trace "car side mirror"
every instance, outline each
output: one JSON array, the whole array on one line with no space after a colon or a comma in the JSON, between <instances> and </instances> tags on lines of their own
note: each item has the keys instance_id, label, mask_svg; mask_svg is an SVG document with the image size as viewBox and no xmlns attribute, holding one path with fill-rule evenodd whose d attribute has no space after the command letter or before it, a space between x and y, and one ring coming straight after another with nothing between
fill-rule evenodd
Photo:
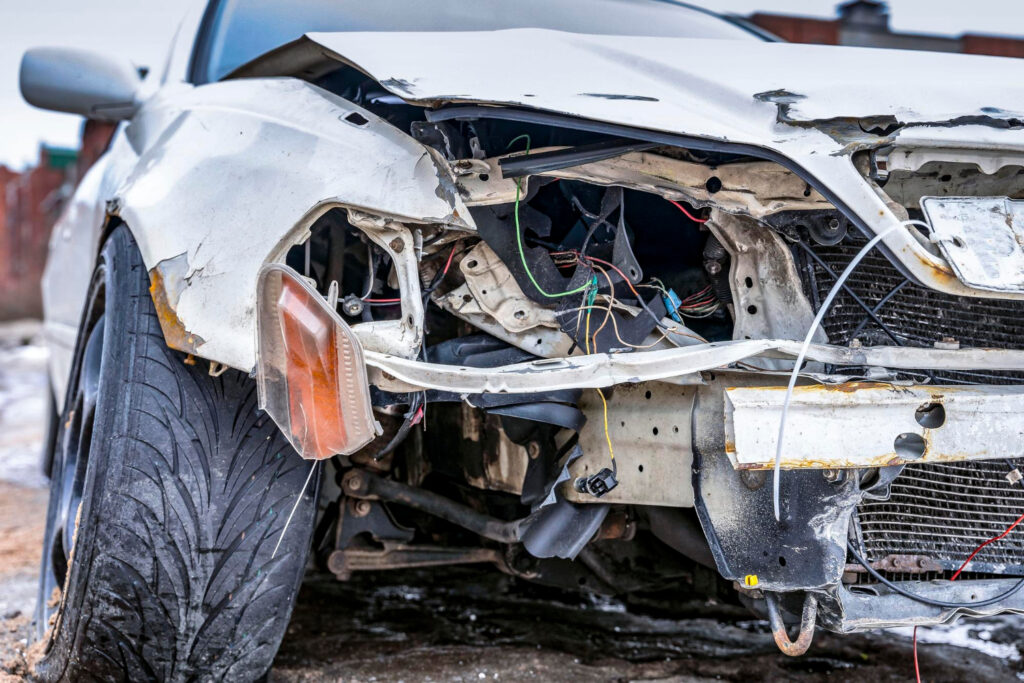
<instances>
[{"instance_id":1,"label":"car side mirror","mask_svg":"<svg viewBox=\"0 0 1024 683\"><path fill-rule=\"evenodd\" d=\"M23 55L20 71L20 88L23 98L32 105L45 109L82 115L91 119L113 122L131 118L139 106L137 98L141 82L138 72L129 63L84 50L64 48L32 48Z\"/></svg>"}]
</instances>

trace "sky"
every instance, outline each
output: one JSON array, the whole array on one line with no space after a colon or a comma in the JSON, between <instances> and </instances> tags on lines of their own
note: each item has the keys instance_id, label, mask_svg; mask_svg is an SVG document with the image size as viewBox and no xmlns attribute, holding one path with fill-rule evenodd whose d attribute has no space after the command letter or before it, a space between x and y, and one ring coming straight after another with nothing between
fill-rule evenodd
<instances>
[{"instance_id":1,"label":"sky","mask_svg":"<svg viewBox=\"0 0 1024 683\"><path fill-rule=\"evenodd\" d=\"M19 94L17 82L21 55L28 47L48 45L82 48L126 57L136 64L155 68L163 63L171 40L188 3L183 0L0 0L0 163L18 169L36 160L40 143L76 147L81 121L77 116L40 111L24 103ZM998 35L1024 35L1024 0L890 0L891 28L897 31L955 35L967 32ZM745 15L758 11L830 18L834 16L837 0L689 0L717 11Z\"/></svg>"}]
</instances>

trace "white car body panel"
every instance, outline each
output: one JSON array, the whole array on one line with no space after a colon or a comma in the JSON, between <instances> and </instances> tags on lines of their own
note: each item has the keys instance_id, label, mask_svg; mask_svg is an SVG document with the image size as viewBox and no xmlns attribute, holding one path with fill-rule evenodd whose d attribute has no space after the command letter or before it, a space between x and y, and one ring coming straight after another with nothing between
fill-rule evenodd
<instances>
[{"instance_id":1,"label":"white car body panel","mask_svg":"<svg viewBox=\"0 0 1024 683\"><path fill-rule=\"evenodd\" d=\"M888 144L920 144L934 138L956 147L988 146L1024 151L1024 63L1014 59L894 50L678 38L592 36L536 29L518 29L492 32L438 33L310 33L305 38L368 74L400 98L423 103L466 102L520 106L648 130L690 135L755 146L784 155L824 184L877 234L899 220L852 164L850 153L869 144L881 145L876 136L861 135L856 120L890 117L910 125L891 135ZM883 242L919 281L951 294L1019 298L1018 294L992 294L963 285L942 258L924 248L908 231L894 231ZM509 68L509 55L515 55L514 68Z\"/></svg>"},{"instance_id":2,"label":"white car body panel","mask_svg":"<svg viewBox=\"0 0 1024 683\"><path fill-rule=\"evenodd\" d=\"M586 35L539 29L513 29L489 32L429 33L309 33L306 37L369 74L396 95L414 101L470 101L520 105L648 129L687 133L781 149L793 144L790 127L777 126L781 106L786 121L804 122L891 115L905 123L941 122L969 115L1009 121L1024 116L1024 65L1017 59L923 52L796 44L699 39Z\"/></svg>"},{"instance_id":3,"label":"white car body panel","mask_svg":"<svg viewBox=\"0 0 1024 683\"><path fill-rule=\"evenodd\" d=\"M211 84L200 88L181 86L166 89L145 104L110 151L98 202L89 202L90 186L84 187L74 205L93 212L87 217L70 213L66 220L102 226L96 207L104 207L127 223L138 243L147 268L161 280L154 293L165 334L172 346L245 371L255 366L254 310L257 272L265 262L281 259L289 247L303 240L310 222L333 206L346 206L408 221L430 221L470 229L468 210L426 148L364 109L295 79L261 79ZM57 280L73 258L82 273L81 253L97 253L98 229L80 231L63 222L54 233L76 235L75 244L55 251L46 285L55 299L69 294L72 286L77 300L47 312L50 327L76 326L85 287ZM355 110L368 122L360 126L343 120ZM54 370L67 367L66 357L55 361Z\"/></svg>"},{"instance_id":4,"label":"white car body panel","mask_svg":"<svg viewBox=\"0 0 1024 683\"><path fill-rule=\"evenodd\" d=\"M332 206L346 206L408 222L432 222L472 230L472 220L444 167L423 145L356 105L299 80L287 78L237 78L196 88L180 82L188 60L175 48L164 86L145 103L111 148L100 179L84 183L54 235L76 234L66 245L57 239L47 279L48 301L67 300L47 310L48 327L69 341L80 308L82 279L62 274L82 267L81 249L96 253L104 207L126 223L139 243L147 268L161 280L153 290L170 345L245 371L255 367L255 282L260 267L302 241L312 220ZM877 232L900 220L854 166L848 153L869 143L836 129L836 121L884 115L915 124L889 136L894 143L917 138L915 144L1024 150L1024 63L1010 59L735 41L595 36L531 29L488 32L450 33L314 33L301 41L366 72L399 97L421 103L456 102L513 105L643 129L747 144L787 157L816 178ZM981 292L959 282L945 261L904 230L887 235L885 242L920 281L950 293L1013 298L1024 294ZM361 127L343 119L355 110L369 122ZM55 375L68 365L57 353Z\"/></svg>"}]
</instances>

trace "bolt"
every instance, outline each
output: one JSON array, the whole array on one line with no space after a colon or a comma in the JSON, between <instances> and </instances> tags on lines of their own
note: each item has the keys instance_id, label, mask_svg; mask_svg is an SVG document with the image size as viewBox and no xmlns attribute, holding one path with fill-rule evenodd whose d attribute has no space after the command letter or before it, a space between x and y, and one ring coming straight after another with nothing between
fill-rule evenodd
<instances>
[{"instance_id":1,"label":"bolt","mask_svg":"<svg viewBox=\"0 0 1024 683\"><path fill-rule=\"evenodd\" d=\"M712 275L716 275L721 272L722 266L720 262L716 261L706 261L705 264L705 268L708 273Z\"/></svg>"},{"instance_id":2,"label":"bolt","mask_svg":"<svg viewBox=\"0 0 1024 683\"><path fill-rule=\"evenodd\" d=\"M838 230L840 226L840 222L838 218L832 217L834 218L829 219L828 223L828 227L833 231Z\"/></svg>"},{"instance_id":3,"label":"bolt","mask_svg":"<svg viewBox=\"0 0 1024 683\"><path fill-rule=\"evenodd\" d=\"M357 316L361 314L364 307L363 302L354 296L350 295L343 303L342 308L346 315L353 316Z\"/></svg>"},{"instance_id":4,"label":"bolt","mask_svg":"<svg viewBox=\"0 0 1024 683\"><path fill-rule=\"evenodd\" d=\"M365 517L371 512L371 503L367 500L357 500L353 507L353 514L357 517Z\"/></svg>"},{"instance_id":5,"label":"bolt","mask_svg":"<svg viewBox=\"0 0 1024 683\"><path fill-rule=\"evenodd\" d=\"M740 479L744 486L750 490L757 490L764 486L767 479L767 472L763 470L740 470Z\"/></svg>"},{"instance_id":6,"label":"bolt","mask_svg":"<svg viewBox=\"0 0 1024 683\"><path fill-rule=\"evenodd\" d=\"M527 451L528 455L531 460L536 460L540 456L541 452L541 448L539 442L535 441L530 441L527 446Z\"/></svg>"},{"instance_id":7,"label":"bolt","mask_svg":"<svg viewBox=\"0 0 1024 683\"><path fill-rule=\"evenodd\" d=\"M389 244L390 248L397 253L401 253L404 248L404 243L401 238L395 237Z\"/></svg>"},{"instance_id":8,"label":"bolt","mask_svg":"<svg viewBox=\"0 0 1024 683\"><path fill-rule=\"evenodd\" d=\"M831 482L835 482L839 480L841 474L840 470L836 469L823 469L823 475L826 481Z\"/></svg>"},{"instance_id":9,"label":"bolt","mask_svg":"<svg viewBox=\"0 0 1024 683\"><path fill-rule=\"evenodd\" d=\"M344 478L344 487L351 492L356 492L361 490L364 485L364 479L361 473L357 471L353 471Z\"/></svg>"}]
</instances>

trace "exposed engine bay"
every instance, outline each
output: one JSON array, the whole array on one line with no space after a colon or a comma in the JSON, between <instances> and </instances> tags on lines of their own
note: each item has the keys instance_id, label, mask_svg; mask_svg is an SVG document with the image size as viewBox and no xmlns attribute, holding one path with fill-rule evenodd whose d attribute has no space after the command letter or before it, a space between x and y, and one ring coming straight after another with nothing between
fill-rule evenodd
<instances>
[{"instance_id":1,"label":"exposed engine bay","mask_svg":"<svg viewBox=\"0 0 1024 683\"><path fill-rule=\"evenodd\" d=\"M443 192L458 196L471 213L462 223L410 222L348 206L326 207L281 263L264 267L259 292L258 376L263 404L304 456L326 461L332 475L315 541L323 564L342 580L356 571L483 562L518 576L558 586L621 593L703 575L711 590L770 618L780 649L791 655L806 652L816 624L838 631L953 620L961 615L1024 610L1024 540L1012 537L970 553L1024 513L1017 412L1023 405L1019 297L976 286L977 299L934 290L918 280L885 245L874 249L863 229L802 177L778 163L744 154L671 145L525 116L491 116L485 107L430 110L405 103L353 69L341 67L314 80L405 132L427 147ZM938 257L947 246L924 201L979 194L1015 199L1024 198L1024 164L1005 159L991 167L963 161L961 153L911 158L877 148L855 153L853 162L921 246ZM334 375L343 378L330 398L317 387ZM780 414L791 434L778 450ZM368 118L354 112L345 122L362 127Z\"/></svg>"}]
</instances>

